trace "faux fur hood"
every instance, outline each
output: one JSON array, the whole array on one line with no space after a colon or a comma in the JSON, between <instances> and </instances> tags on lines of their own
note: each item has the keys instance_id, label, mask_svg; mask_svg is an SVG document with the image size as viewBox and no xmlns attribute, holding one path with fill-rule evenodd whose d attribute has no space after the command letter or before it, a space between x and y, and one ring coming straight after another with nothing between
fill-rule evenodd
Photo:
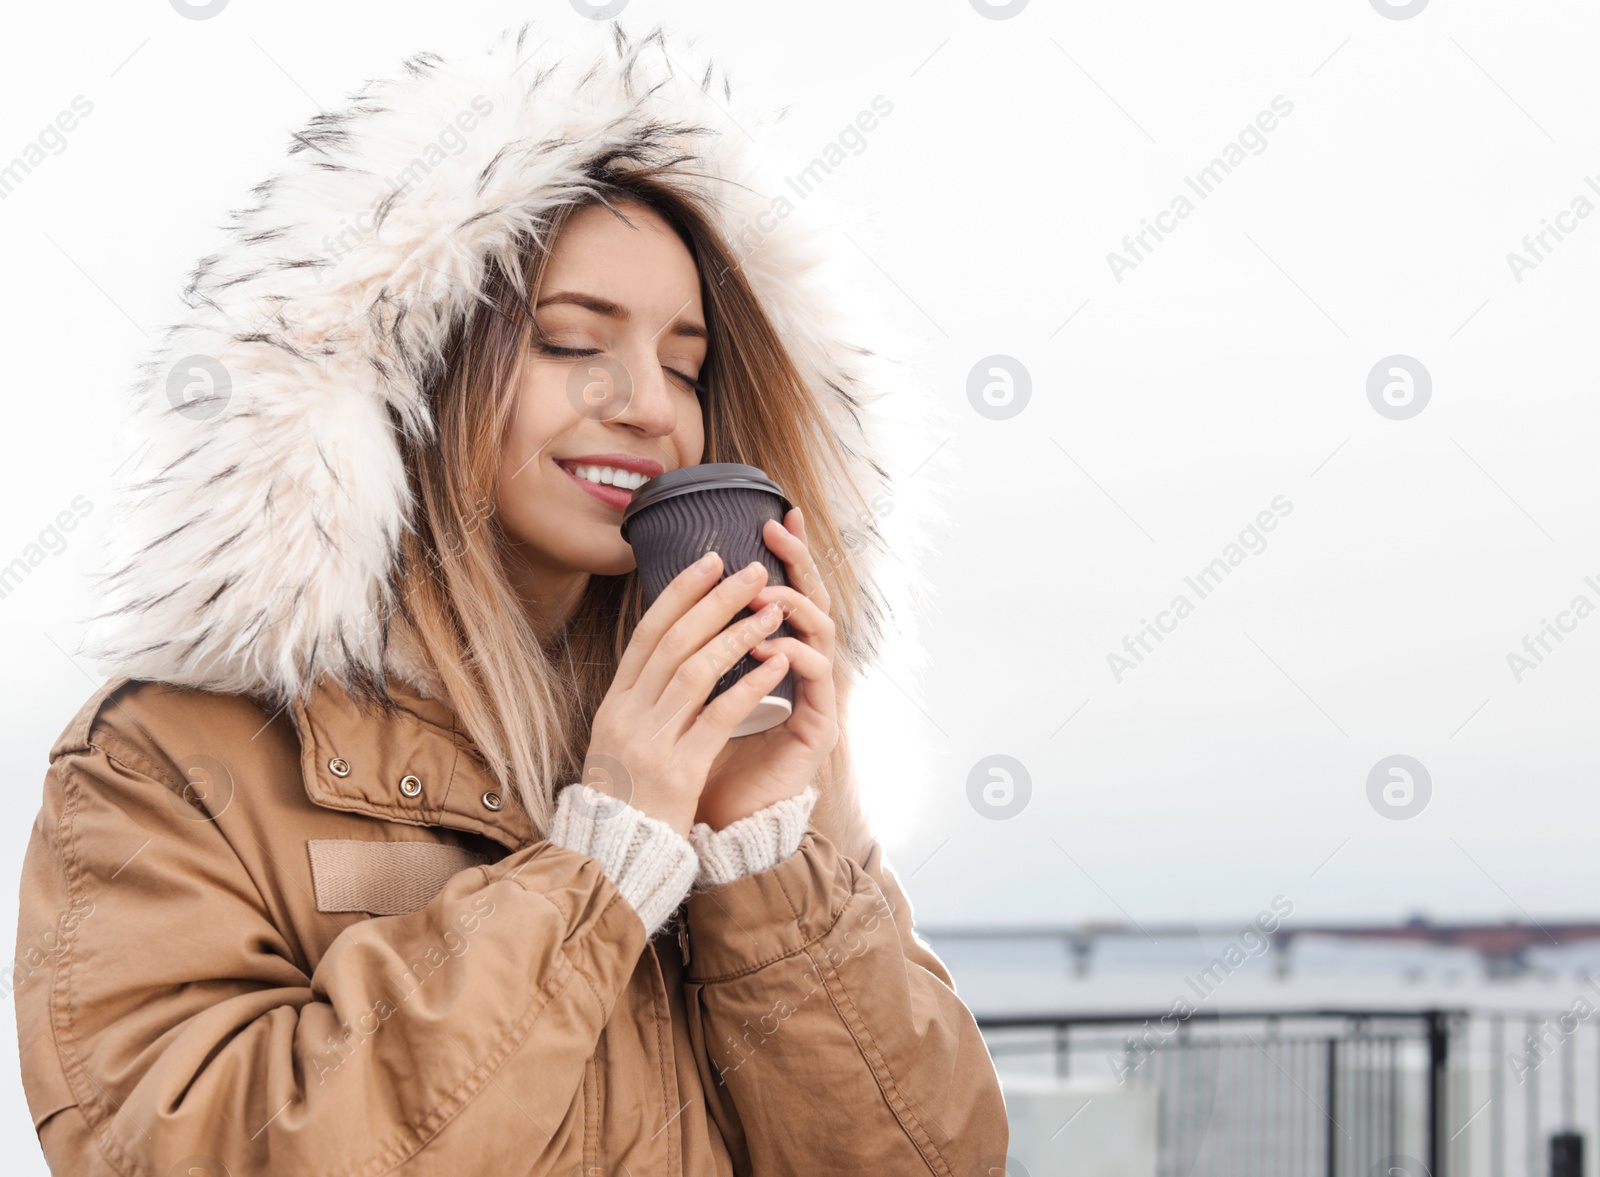
<instances>
[{"instance_id":1,"label":"faux fur hood","mask_svg":"<svg viewBox=\"0 0 1600 1177\"><path fill-rule=\"evenodd\" d=\"M342 110L316 115L293 137L284 166L252 191L259 203L233 216L223 248L199 262L183 295L188 310L141 366L95 605L82 648L105 672L282 702L307 695L321 675L395 677L432 695L431 673L395 644L382 620L396 602L397 544L413 513L395 423L415 437L431 434L426 395L451 330L473 307L490 257L514 266L518 232L556 205L584 195L584 166L600 155L642 162L678 161L714 199L725 232L807 381L826 406L867 514L839 481L828 492L841 521L863 544L853 554L869 586L869 623L853 648L863 659L900 631L923 592L913 563L942 510L927 493L907 494L895 475L929 486L948 420L911 377L903 357L910 341L868 325L868 308L846 303L830 234L758 156L761 132L783 117L747 110L720 65L660 30L631 40L619 24L567 19L505 31L485 53L451 61L422 52L393 77L367 83ZM852 215L852 236L869 221Z\"/></svg>"}]
</instances>

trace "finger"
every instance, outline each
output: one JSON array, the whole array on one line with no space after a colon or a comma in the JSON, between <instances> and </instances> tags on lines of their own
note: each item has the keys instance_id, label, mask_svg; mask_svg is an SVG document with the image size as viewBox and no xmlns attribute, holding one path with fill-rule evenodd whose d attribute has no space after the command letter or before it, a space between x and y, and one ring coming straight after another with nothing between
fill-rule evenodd
<instances>
[{"instance_id":1,"label":"finger","mask_svg":"<svg viewBox=\"0 0 1600 1177\"><path fill-rule=\"evenodd\" d=\"M749 607L758 610L775 601L784 609L786 621L794 631L805 636L813 644L831 653L836 635L836 622L812 600L788 586L768 585L752 598Z\"/></svg>"},{"instance_id":2,"label":"finger","mask_svg":"<svg viewBox=\"0 0 1600 1177\"><path fill-rule=\"evenodd\" d=\"M779 655L785 656L796 677L808 683L832 682L832 660L800 639L791 637L775 637L764 639L752 648L752 656L764 663Z\"/></svg>"},{"instance_id":3,"label":"finger","mask_svg":"<svg viewBox=\"0 0 1600 1177\"><path fill-rule=\"evenodd\" d=\"M731 620L766 583L768 571L760 562L754 561L744 569L734 570L690 606L659 635L632 685L648 705L657 705L664 700L671 684L681 669L728 627ZM746 650L760 635L752 629ZM755 580L745 580L742 574L747 571L755 572ZM701 691L699 699L704 700L706 691Z\"/></svg>"},{"instance_id":4,"label":"finger","mask_svg":"<svg viewBox=\"0 0 1600 1177\"><path fill-rule=\"evenodd\" d=\"M825 683L831 688L834 683L834 660L797 638L765 638L750 649L750 654L761 659L763 666L781 654L788 659L790 667L794 667L795 678L804 678L807 690L814 682L820 687Z\"/></svg>"},{"instance_id":5,"label":"finger","mask_svg":"<svg viewBox=\"0 0 1600 1177\"><path fill-rule=\"evenodd\" d=\"M796 638L779 637L766 639L753 648L752 655L763 660L763 666L778 656L786 656L797 680L797 686L803 687L805 701L825 715L833 713L835 689L832 660L820 651Z\"/></svg>"},{"instance_id":6,"label":"finger","mask_svg":"<svg viewBox=\"0 0 1600 1177\"><path fill-rule=\"evenodd\" d=\"M824 579L803 538L773 520L763 527L763 538L769 548L785 562L789 583L817 602L825 612L829 606L829 598Z\"/></svg>"},{"instance_id":7,"label":"finger","mask_svg":"<svg viewBox=\"0 0 1600 1177\"><path fill-rule=\"evenodd\" d=\"M802 535L803 525L799 521L797 508L790 512L788 525L771 521L772 526L764 526L763 538L769 548L786 563L790 583L809 595L821 594L826 600L826 588L819 569Z\"/></svg>"},{"instance_id":8,"label":"finger","mask_svg":"<svg viewBox=\"0 0 1600 1177\"><path fill-rule=\"evenodd\" d=\"M763 696L769 693L783 677L789 666L786 656L775 654L741 677L738 682L702 709L680 743L710 746L713 750L721 748L731 736L733 728L748 715Z\"/></svg>"},{"instance_id":9,"label":"finger","mask_svg":"<svg viewBox=\"0 0 1600 1177\"><path fill-rule=\"evenodd\" d=\"M710 695L715 684L748 654L751 648L765 636L775 631L782 621L781 607L772 605L770 615L766 610L744 618L713 636L702 648L683 660L664 688L652 712L652 721L658 731L670 731L677 739L687 730Z\"/></svg>"},{"instance_id":10,"label":"finger","mask_svg":"<svg viewBox=\"0 0 1600 1177\"><path fill-rule=\"evenodd\" d=\"M702 561L693 563L672 579L641 617L619 662L613 681L618 687L629 688L634 686L664 634L698 601L717 584L724 571L720 554L708 551Z\"/></svg>"}]
</instances>

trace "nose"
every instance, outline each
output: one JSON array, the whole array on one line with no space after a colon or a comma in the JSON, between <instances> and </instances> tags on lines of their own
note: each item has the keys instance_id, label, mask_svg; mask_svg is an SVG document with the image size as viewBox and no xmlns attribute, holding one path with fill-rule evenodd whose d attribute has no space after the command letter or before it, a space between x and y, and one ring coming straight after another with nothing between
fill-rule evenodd
<instances>
[{"instance_id":1,"label":"nose","mask_svg":"<svg viewBox=\"0 0 1600 1177\"><path fill-rule=\"evenodd\" d=\"M624 357L624 363L629 386L623 407L608 419L611 423L626 425L646 437L656 437L670 434L676 426L679 407L670 383L672 379L654 354L635 354Z\"/></svg>"}]
</instances>

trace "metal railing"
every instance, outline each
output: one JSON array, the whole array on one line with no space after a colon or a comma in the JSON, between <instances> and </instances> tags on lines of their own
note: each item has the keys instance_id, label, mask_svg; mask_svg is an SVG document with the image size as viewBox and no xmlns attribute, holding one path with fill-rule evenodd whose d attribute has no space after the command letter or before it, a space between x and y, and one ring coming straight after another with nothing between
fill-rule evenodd
<instances>
[{"instance_id":1,"label":"metal railing","mask_svg":"<svg viewBox=\"0 0 1600 1177\"><path fill-rule=\"evenodd\" d=\"M978 1020L1001 1073L1039 1072L1109 1084L1143 1084L1156 1095L1158 1177L1366 1177L1377 1172L1415 1177L1600 1177L1592 1142L1600 1136L1600 1020L1586 1003L1556 1012L1344 1009L1129 1014L980 1016Z\"/></svg>"}]
</instances>

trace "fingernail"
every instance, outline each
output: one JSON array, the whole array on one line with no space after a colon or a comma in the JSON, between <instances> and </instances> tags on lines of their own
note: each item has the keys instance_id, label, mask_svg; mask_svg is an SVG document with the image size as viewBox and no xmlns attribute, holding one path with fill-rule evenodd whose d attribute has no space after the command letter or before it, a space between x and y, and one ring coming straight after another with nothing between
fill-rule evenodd
<instances>
[{"instance_id":1,"label":"fingernail","mask_svg":"<svg viewBox=\"0 0 1600 1177\"><path fill-rule=\"evenodd\" d=\"M695 565L695 569L702 572L710 570L718 560L718 554L714 551L709 551L698 560Z\"/></svg>"},{"instance_id":2,"label":"fingernail","mask_svg":"<svg viewBox=\"0 0 1600 1177\"><path fill-rule=\"evenodd\" d=\"M759 579L765 567L758 561L754 561L740 573L740 579L746 582L754 582Z\"/></svg>"}]
</instances>

